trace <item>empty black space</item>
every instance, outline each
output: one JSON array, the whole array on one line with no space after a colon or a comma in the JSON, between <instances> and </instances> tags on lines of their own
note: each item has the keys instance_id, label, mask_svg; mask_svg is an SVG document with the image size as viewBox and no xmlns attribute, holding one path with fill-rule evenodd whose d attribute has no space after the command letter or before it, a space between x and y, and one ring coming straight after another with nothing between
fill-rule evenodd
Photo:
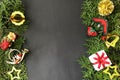
<instances>
[{"instance_id":1,"label":"empty black space","mask_svg":"<svg viewBox=\"0 0 120 80\"><path fill-rule=\"evenodd\" d=\"M85 43L86 35L86 29L84 25L82 24L82 20L80 19L81 9L82 4L83 0L24 0L23 2L25 6L25 12L30 22L29 26L30 26L25 35L26 39L27 39L26 44L26 46L30 49L30 53L29 54L26 58L27 68L28 72L29 80L82 80L82 75L80 66L77 62L77 60L80 56L85 54L86 50L84 46L82 45Z\"/></svg>"}]
</instances>

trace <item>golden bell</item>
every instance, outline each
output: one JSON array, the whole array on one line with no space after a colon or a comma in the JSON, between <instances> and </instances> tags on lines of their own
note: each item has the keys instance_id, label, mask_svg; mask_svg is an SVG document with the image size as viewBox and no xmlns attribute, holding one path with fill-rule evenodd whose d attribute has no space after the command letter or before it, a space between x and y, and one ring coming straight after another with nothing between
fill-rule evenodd
<instances>
[{"instance_id":1,"label":"golden bell","mask_svg":"<svg viewBox=\"0 0 120 80\"><path fill-rule=\"evenodd\" d=\"M108 35L106 40L105 43L108 49L110 46L115 47L115 46L119 39L119 36L115 35ZM108 41L109 37L110 39L112 37L116 38L111 42Z\"/></svg>"}]
</instances>

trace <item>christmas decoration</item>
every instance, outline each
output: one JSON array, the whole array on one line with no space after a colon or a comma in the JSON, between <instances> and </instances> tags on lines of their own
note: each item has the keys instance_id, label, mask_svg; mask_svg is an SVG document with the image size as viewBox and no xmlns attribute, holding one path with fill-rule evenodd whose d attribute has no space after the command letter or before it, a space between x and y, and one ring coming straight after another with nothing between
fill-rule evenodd
<instances>
[{"instance_id":1,"label":"christmas decoration","mask_svg":"<svg viewBox=\"0 0 120 80\"><path fill-rule=\"evenodd\" d=\"M107 35L105 39L105 43L108 49L110 46L115 47L115 46L119 39L119 36L115 35ZM108 40L109 38L114 38L110 43ZM103 40L104 40L104 39L103 38Z\"/></svg>"},{"instance_id":2,"label":"christmas decoration","mask_svg":"<svg viewBox=\"0 0 120 80\"><path fill-rule=\"evenodd\" d=\"M106 70L102 71L107 74L108 74L111 80L116 76L120 76L120 75L117 70L117 66L108 66ZM114 73L112 70L112 72L109 70L114 69Z\"/></svg>"},{"instance_id":3,"label":"christmas decoration","mask_svg":"<svg viewBox=\"0 0 120 80\"><path fill-rule=\"evenodd\" d=\"M109 15L113 12L114 8L114 5L112 1L110 0L101 0L98 5L98 9L99 13L101 16L105 16Z\"/></svg>"},{"instance_id":4,"label":"christmas decoration","mask_svg":"<svg viewBox=\"0 0 120 80\"><path fill-rule=\"evenodd\" d=\"M25 17L23 13L19 11L16 11L12 12L12 13L10 17L11 22L16 25L18 26L22 25L25 21Z\"/></svg>"},{"instance_id":5,"label":"christmas decoration","mask_svg":"<svg viewBox=\"0 0 120 80\"><path fill-rule=\"evenodd\" d=\"M87 31L89 36L97 36L97 32L91 27L90 28L89 26Z\"/></svg>"},{"instance_id":6,"label":"christmas decoration","mask_svg":"<svg viewBox=\"0 0 120 80\"><path fill-rule=\"evenodd\" d=\"M93 21L96 22L101 23L99 24L103 26L103 32L105 36L107 33L107 26L108 28L107 20L100 18L93 18Z\"/></svg>"},{"instance_id":7,"label":"christmas decoration","mask_svg":"<svg viewBox=\"0 0 120 80\"><path fill-rule=\"evenodd\" d=\"M19 64L23 59L26 53L28 53L28 49L24 49L24 50L22 50L22 52L20 52L19 50L16 49L10 49L9 53L8 53L8 57L10 61L6 61L8 64ZM11 53L13 57L11 58ZM14 54L12 54L14 52ZM16 53L15 53L16 52Z\"/></svg>"},{"instance_id":8,"label":"christmas decoration","mask_svg":"<svg viewBox=\"0 0 120 80\"><path fill-rule=\"evenodd\" d=\"M20 74L21 70L20 69L18 70L13 66L11 71L7 72L7 73L11 78L11 80L20 79ZM15 72L17 73L16 77L14 73Z\"/></svg>"},{"instance_id":9,"label":"christmas decoration","mask_svg":"<svg viewBox=\"0 0 120 80\"><path fill-rule=\"evenodd\" d=\"M111 65L112 64L107 55L105 51L104 50L100 50L102 51L98 51L96 54L92 54L89 58L91 62L93 65L93 67L96 68L94 69L98 71L106 67Z\"/></svg>"},{"instance_id":10,"label":"christmas decoration","mask_svg":"<svg viewBox=\"0 0 120 80\"><path fill-rule=\"evenodd\" d=\"M11 46L11 42L9 42L5 37L1 42L0 44L0 48L3 50L9 49L7 48Z\"/></svg>"},{"instance_id":11,"label":"christmas decoration","mask_svg":"<svg viewBox=\"0 0 120 80\"><path fill-rule=\"evenodd\" d=\"M29 21L26 18L24 11L25 10L21 0L0 0L0 80L19 80L17 79L24 80L28 80L28 76L26 67L24 59L25 54L28 50L23 48L23 45L25 41L24 33L29 27L27 23ZM21 49L25 49L23 50L21 52ZM13 50L11 53L11 49ZM19 51L16 51L17 49ZM14 50L15 48L16 50ZM27 59L27 56L26 57Z\"/></svg>"},{"instance_id":12,"label":"christmas decoration","mask_svg":"<svg viewBox=\"0 0 120 80\"><path fill-rule=\"evenodd\" d=\"M88 53L87 54L80 56L79 60L78 61L81 66L83 75L83 80L120 80L120 76L118 75L120 73L120 38L119 40L120 32L120 8L119 10L120 5L120 1L118 0L85 0L83 3L81 17L85 25L91 25L89 26L90 27L86 26L88 29L88 33L90 31L91 33L94 32L96 33L96 35L88 34L90 36L95 36L93 37L88 37L85 44L85 48L86 46L88 50L84 53ZM115 68L111 67L111 64L116 65L117 65L116 71ZM104 68L105 70L107 65L108 64L106 72L109 72L104 74ZM105 51L104 53L106 54L102 55L104 54L99 50L103 50ZM85 55L89 55L90 56L89 58ZM81 26L81 27L85 27L85 26ZM101 53L101 54L99 53L100 51ZM108 63L105 64L103 63ZM118 72L118 74L116 73ZM96 52L98 53L95 53Z\"/></svg>"},{"instance_id":13,"label":"christmas decoration","mask_svg":"<svg viewBox=\"0 0 120 80\"><path fill-rule=\"evenodd\" d=\"M0 48L3 50L9 49L7 48L10 47L13 40L13 42L14 42L16 38L16 34L12 32L9 32L9 34L3 38L3 39L0 44Z\"/></svg>"},{"instance_id":14,"label":"christmas decoration","mask_svg":"<svg viewBox=\"0 0 120 80\"><path fill-rule=\"evenodd\" d=\"M107 33L107 26L108 28L107 20L100 18L93 18L92 20L97 23L100 23L96 26L97 25L93 26L93 23L91 27L89 25L87 32L88 32L88 36L97 36L99 32L100 33L103 33L105 36ZM101 28L102 26L102 30L99 30L99 28Z\"/></svg>"},{"instance_id":15,"label":"christmas decoration","mask_svg":"<svg viewBox=\"0 0 120 80\"><path fill-rule=\"evenodd\" d=\"M8 39L14 42L16 38L16 34L12 32L9 32L9 34L7 36Z\"/></svg>"}]
</instances>

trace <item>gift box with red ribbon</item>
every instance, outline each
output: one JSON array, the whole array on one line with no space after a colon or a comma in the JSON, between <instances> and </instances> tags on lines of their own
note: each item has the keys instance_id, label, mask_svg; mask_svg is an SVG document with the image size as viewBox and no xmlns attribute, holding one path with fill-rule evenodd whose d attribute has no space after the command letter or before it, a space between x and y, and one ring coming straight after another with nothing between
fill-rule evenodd
<instances>
[{"instance_id":1,"label":"gift box with red ribbon","mask_svg":"<svg viewBox=\"0 0 120 80\"><path fill-rule=\"evenodd\" d=\"M105 51L103 50L99 51L97 53L93 54L90 56L89 55L89 59L93 66L95 70L100 71L100 70L105 68L106 67L111 65L112 64Z\"/></svg>"}]
</instances>

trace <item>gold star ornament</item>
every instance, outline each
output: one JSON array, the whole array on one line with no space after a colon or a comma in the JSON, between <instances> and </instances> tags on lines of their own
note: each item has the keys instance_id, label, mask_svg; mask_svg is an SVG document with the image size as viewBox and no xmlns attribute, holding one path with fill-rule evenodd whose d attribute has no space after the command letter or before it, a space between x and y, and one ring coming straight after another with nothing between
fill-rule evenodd
<instances>
[{"instance_id":1,"label":"gold star ornament","mask_svg":"<svg viewBox=\"0 0 120 80\"><path fill-rule=\"evenodd\" d=\"M21 70L18 70L13 66L11 71L7 72L8 76L9 74L11 78L11 80L20 79L20 74ZM18 74L15 76L13 76L14 71L15 72Z\"/></svg>"},{"instance_id":2,"label":"gold star ornament","mask_svg":"<svg viewBox=\"0 0 120 80\"><path fill-rule=\"evenodd\" d=\"M117 66L116 65L114 66L108 66L107 69L106 68L103 72L109 75L109 76L111 80L116 76L120 76L120 75L117 71ZM111 69L115 70L113 71L115 72L110 72Z\"/></svg>"},{"instance_id":3,"label":"gold star ornament","mask_svg":"<svg viewBox=\"0 0 120 80\"><path fill-rule=\"evenodd\" d=\"M98 5L98 9L99 13L101 16L105 16L109 15L113 12L114 8L114 5L112 1L110 0L101 0Z\"/></svg>"}]
</instances>

